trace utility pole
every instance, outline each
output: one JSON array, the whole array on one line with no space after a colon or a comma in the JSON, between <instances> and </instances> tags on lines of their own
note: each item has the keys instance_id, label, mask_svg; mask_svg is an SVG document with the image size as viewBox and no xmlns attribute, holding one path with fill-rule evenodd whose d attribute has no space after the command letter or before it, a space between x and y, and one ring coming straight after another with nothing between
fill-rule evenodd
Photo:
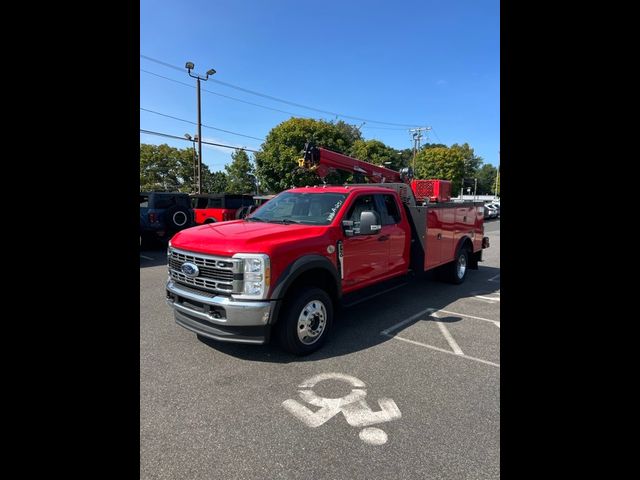
<instances>
[{"instance_id":1,"label":"utility pole","mask_svg":"<svg viewBox=\"0 0 640 480\"><path fill-rule=\"evenodd\" d=\"M474 178L474 201L476 200L477 184L477 178Z\"/></svg>"},{"instance_id":2,"label":"utility pole","mask_svg":"<svg viewBox=\"0 0 640 480\"><path fill-rule=\"evenodd\" d=\"M211 69L206 72L206 77L201 77L198 75L192 75L191 71L195 66L193 62L186 62L185 67L188 71L189 76L197 79L197 109L198 123L197 121L198 131L197 137L198 145L198 188L197 193L200 194L202 189L202 177L201 173L202 169L202 165L201 122L201 80L208 81L209 76L215 74L217 70Z\"/></svg>"},{"instance_id":3,"label":"utility pole","mask_svg":"<svg viewBox=\"0 0 640 480\"><path fill-rule=\"evenodd\" d=\"M194 182L193 187L193 193L197 193L199 183L198 180L198 163L196 158L196 154L195 143L198 137L192 138L190 134L187 133L183 135L186 139L192 142L193 162L193 178Z\"/></svg>"},{"instance_id":4,"label":"utility pole","mask_svg":"<svg viewBox=\"0 0 640 480\"><path fill-rule=\"evenodd\" d=\"M417 153L420 147L420 141L422 137L422 132L427 132L425 131L431 130L432 127L420 127L414 128L409 130L413 137L414 142L413 161L413 169L415 174L415 161Z\"/></svg>"},{"instance_id":5,"label":"utility pole","mask_svg":"<svg viewBox=\"0 0 640 480\"><path fill-rule=\"evenodd\" d=\"M499 164L497 169L495 185L494 193L494 197L497 197L498 193L497 195L499 181L500 165L500 152L498 152L499 154Z\"/></svg>"}]
</instances>

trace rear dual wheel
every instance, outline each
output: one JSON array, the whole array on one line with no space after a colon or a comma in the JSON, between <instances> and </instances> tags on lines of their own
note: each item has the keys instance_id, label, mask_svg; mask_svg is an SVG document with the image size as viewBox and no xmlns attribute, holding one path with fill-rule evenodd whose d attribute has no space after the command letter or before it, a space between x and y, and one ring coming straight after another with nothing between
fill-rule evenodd
<instances>
[{"instance_id":1,"label":"rear dual wheel","mask_svg":"<svg viewBox=\"0 0 640 480\"><path fill-rule=\"evenodd\" d=\"M465 246L457 250L455 260L443 266L441 271L442 279L448 283L457 284L463 283L466 277L469 265L470 257L470 250Z\"/></svg>"}]
</instances>

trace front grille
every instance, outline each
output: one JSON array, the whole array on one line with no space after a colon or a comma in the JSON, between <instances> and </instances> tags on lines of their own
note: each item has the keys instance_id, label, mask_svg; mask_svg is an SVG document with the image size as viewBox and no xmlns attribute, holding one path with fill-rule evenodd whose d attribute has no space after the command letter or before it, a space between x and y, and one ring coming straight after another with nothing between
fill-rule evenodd
<instances>
[{"instance_id":1,"label":"front grille","mask_svg":"<svg viewBox=\"0 0 640 480\"><path fill-rule=\"evenodd\" d=\"M234 274L232 270L217 268L208 267L197 263L192 260L179 260L173 257L169 259L169 268L178 271L180 271L182 264L189 261L198 265L200 273L200 277L208 278L216 280L231 282L234 278Z\"/></svg>"},{"instance_id":2,"label":"front grille","mask_svg":"<svg viewBox=\"0 0 640 480\"><path fill-rule=\"evenodd\" d=\"M204 255L180 251L172 249L168 259L168 265L170 277L175 281L181 284L190 286L200 289L228 294L241 292L243 288L242 281L241 265L241 260L236 260L220 257L204 256ZM181 271L181 267L186 262L191 262L198 266L200 274L196 277L189 277Z\"/></svg>"}]
</instances>

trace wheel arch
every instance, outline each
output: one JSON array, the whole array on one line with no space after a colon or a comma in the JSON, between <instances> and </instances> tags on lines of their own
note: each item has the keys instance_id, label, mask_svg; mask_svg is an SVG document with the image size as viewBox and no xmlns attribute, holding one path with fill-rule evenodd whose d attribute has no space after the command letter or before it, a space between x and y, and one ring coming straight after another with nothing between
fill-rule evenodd
<instances>
[{"instance_id":1,"label":"wheel arch","mask_svg":"<svg viewBox=\"0 0 640 480\"><path fill-rule=\"evenodd\" d=\"M280 312L288 294L294 289L306 286L314 286L325 290L335 305L341 299L342 295L340 277L334 264L325 257L318 255L307 255L297 259L288 266L280 276L276 285L272 293L271 298L278 299L272 319L272 323L277 323Z\"/></svg>"}]
</instances>

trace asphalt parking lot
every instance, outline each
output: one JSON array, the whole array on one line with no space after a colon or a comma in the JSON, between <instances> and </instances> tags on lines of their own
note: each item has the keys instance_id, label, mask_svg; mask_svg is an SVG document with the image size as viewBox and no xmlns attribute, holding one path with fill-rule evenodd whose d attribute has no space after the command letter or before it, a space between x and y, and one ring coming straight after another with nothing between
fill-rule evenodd
<instances>
[{"instance_id":1,"label":"asphalt parking lot","mask_svg":"<svg viewBox=\"0 0 640 480\"><path fill-rule=\"evenodd\" d=\"M140 251L140 479L492 479L499 478L500 428L500 220L486 222L485 231L491 242L478 271L470 271L464 285L454 286L428 278L412 282L341 311L326 346L308 357L298 358L281 351L277 345L256 346L203 341L174 323L172 310L165 304L166 257L162 249ZM351 394L354 402L334 400Z\"/></svg>"}]
</instances>

